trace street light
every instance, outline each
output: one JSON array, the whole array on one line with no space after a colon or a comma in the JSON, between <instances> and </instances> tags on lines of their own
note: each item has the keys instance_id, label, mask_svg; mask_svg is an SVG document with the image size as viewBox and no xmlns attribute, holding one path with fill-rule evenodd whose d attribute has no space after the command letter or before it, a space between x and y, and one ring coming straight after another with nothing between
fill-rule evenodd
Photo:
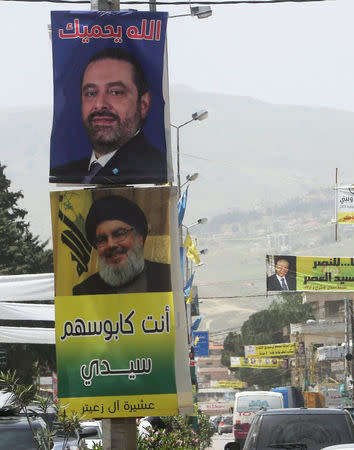
<instances>
[{"instance_id":1,"label":"street light","mask_svg":"<svg viewBox=\"0 0 354 450\"><path fill-rule=\"evenodd\" d=\"M199 111L192 114L192 119L189 120L177 126L178 125L171 124L171 126L177 130L177 170L178 192L178 199L180 196L181 187L180 174L180 159L179 132L180 128L196 120L200 121L205 119L208 115L208 111L204 110Z\"/></svg>"},{"instance_id":2,"label":"street light","mask_svg":"<svg viewBox=\"0 0 354 450\"><path fill-rule=\"evenodd\" d=\"M181 225L188 230L187 231L188 233L189 229L195 226L200 224L204 224L208 222L208 219L206 218L199 218L198 220L190 225L187 226L183 224Z\"/></svg>"},{"instance_id":3,"label":"street light","mask_svg":"<svg viewBox=\"0 0 354 450\"><path fill-rule=\"evenodd\" d=\"M181 188L188 183L193 181L197 179L199 175L199 173L193 173L192 175L188 175L186 176L186 180L181 186Z\"/></svg>"},{"instance_id":4,"label":"street light","mask_svg":"<svg viewBox=\"0 0 354 450\"><path fill-rule=\"evenodd\" d=\"M190 7L190 13L186 14L177 15L169 16L169 18L183 17L188 16L193 16L199 18L197 19L202 19L210 17L212 15L212 11L210 7L208 6L197 6L193 7Z\"/></svg>"}]
</instances>

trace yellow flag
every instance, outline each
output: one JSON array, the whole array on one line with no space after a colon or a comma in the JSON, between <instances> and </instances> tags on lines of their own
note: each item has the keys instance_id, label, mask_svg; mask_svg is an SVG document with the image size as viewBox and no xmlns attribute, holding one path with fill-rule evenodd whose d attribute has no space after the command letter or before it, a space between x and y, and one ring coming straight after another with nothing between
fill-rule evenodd
<instances>
[{"instance_id":1,"label":"yellow flag","mask_svg":"<svg viewBox=\"0 0 354 450\"><path fill-rule=\"evenodd\" d=\"M192 302L193 290L193 285L190 290L190 293L187 299L186 300L186 304L190 304Z\"/></svg>"},{"instance_id":2,"label":"yellow flag","mask_svg":"<svg viewBox=\"0 0 354 450\"><path fill-rule=\"evenodd\" d=\"M200 262L200 259L198 251L188 231L183 245L183 246L187 248L187 257L192 260L197 264L201 263Z\"/></svg>"}]
</instances>

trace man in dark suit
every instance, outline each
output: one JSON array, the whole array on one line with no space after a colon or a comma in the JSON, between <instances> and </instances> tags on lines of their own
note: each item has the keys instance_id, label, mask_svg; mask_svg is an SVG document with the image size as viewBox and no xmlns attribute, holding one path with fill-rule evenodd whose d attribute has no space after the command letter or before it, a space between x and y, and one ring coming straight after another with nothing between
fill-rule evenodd
<instances>
[{"instance_id":1,"label":"man in dark suit","mask_svg":"<svg viewBox=\"0 0 354 450\"><path fill-rule=\"evenodd\" d=\"M288 261L284 259L279 259L276 263L275 269L276 273L267 278L267 290L270 291L295 290L296 290L296 280L288 274L290 265Z\"/></svg>"},{"instance_id":2,"label":"man in dark suit","mask_svg":"<svg viewBox=\"0 0 354 450\"><path fill-rule=\"evenodd\" d=\"M85 228L88 241L97 249L100 270L73 288L73 295L83 295L152 292L166 292L171 291L170 271L170 265L144 260L144 246L148 231L148 225L144 213L136 204L121 196L108 196L93 202L86 219Z\"/></svg>"},{"instance_id":3,"label":"man in dark suit","mask_svg":"<svg viewBox=\"0 0 354 450\"><path fill-rule=\"evenodd\" d=\"M167 172L166 155L149 144L144 135L142 129L149 111L151 102L151 97L145 75L138 61L129 53L122 49L116 48L109 48L101 51L91 57L83 73L81 85L81 107L83 124L92 145L92 152L91 156L51 169L51 181L55 181L90 184L104 184L113 183L118 184L137 183L162 183L167 181Z\"/></svg>"}]
</instances>

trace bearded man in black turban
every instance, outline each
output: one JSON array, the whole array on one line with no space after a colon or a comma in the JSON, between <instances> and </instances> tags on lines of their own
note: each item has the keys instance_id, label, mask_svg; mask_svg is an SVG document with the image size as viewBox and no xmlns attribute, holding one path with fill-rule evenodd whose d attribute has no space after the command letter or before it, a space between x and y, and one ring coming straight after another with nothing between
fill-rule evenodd
<instances>
[{"instance_id":1,"label":"bearded man in black turban","mask_svg":"<svg viewBox=\"0 0 354 450\"><path fill-rule=\"evenodd\" d=\"M97 250L100 270L73 288L73 295L83 295L152 292L170 292L171 288L170 265L149 261L144 258L144 246L148 231L148 223L142 210L134 203L124 197L113 195L94 201L86 218L85 226L87 238L91 245Z\"/></svg>"}]
</instances>

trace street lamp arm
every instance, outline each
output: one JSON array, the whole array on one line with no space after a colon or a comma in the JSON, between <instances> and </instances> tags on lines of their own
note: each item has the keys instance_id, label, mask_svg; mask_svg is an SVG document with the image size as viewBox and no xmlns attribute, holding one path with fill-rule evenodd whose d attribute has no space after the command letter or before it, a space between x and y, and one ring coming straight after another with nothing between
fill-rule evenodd
<instances>
[{"instance_id":1,"label":"street lamp arm","mask_svg":"<svg viewBox=\"0 0 354 450\"><path fill-rule=\"evenodd\" d=\"M191 120L185 122L180 125L176 126L178 125L170 124L173 128L174 128L178 130L184 126L194 121L196 119L191 118L193 119L189 119Z\"/></svg>"},{"instance_id":2,"label":"street lamp arm","mask_svg":"<svg viewBox=\"0 0 354 450\"><path fill-rule=\"evenodd\" d=\"M177 133L177 192L178 198L180 198L181 192L180 170L180 141L179 130L184 126L194 121L199 120L204 120L208 115L208 111L204 110L200 110L192 114L192 119L189 120L179 125L175 125L170 123L170 126L176 129Z\"/></svg>"}]
</instances>

